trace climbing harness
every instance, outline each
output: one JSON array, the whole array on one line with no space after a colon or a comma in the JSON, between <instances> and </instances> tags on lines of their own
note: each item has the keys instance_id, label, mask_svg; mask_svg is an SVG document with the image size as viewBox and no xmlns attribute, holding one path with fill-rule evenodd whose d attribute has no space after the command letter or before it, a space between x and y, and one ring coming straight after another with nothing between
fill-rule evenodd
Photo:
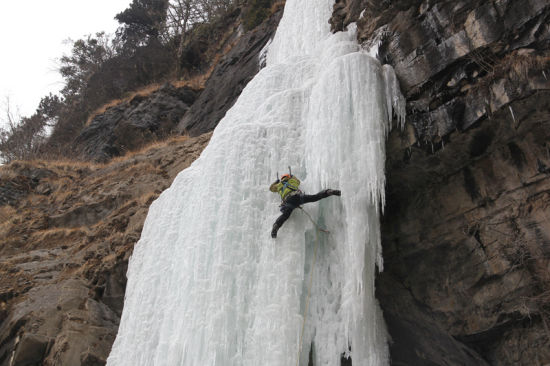
<instances>
[{"instance_id":1,"label":"climbing harness","mask_svg":"<svg viewBox=\"0 0 550 366\"><path fill-rule=\"evenodd\" d=\"M304 332L306 320L308 314L312 283L314 270L316 262L318 246L319 246L319 232L329 233L329 231L324 229L320 227L304 209L300 206L297 207L309 218L316 228L316 243L314 249L314 254L310 271L310 277L308 286L305 306L302 326L300 335L298 353L297 359L296 366L299 366L299 363L301 354L303 339Z\"/></svg>"}]
</instances>

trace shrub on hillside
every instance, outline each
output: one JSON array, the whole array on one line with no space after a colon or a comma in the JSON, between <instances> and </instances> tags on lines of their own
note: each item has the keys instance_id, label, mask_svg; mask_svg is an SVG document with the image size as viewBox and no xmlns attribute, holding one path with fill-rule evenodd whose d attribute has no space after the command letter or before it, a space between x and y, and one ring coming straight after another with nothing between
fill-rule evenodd
<instances>
[{"instance_id":1,"label":"shrub on hillside","mask_svg":"<svg viewBox=\"0 0 550 366\"><path fill-rule=\"evenodd\" d=\"M243 24L246 30L251 30L263 22L270 14L270 9L272 4L272 0L250 0L248 6L245 11L243 18Z\"/></svg>"},{"instance_id":2,"label":"shrub on hillside","mask_svg":"<svg viewBox=\"0 0 550 366\"><path fill-rule=\"evenodd\" d=\"M132 0L129 8L115 16L121 25L114 39L102 32L87 36L73 42L71 54L61 57L59 71L65 80L65 86L45 116L44 111L23 120L15 127L2 131L0 142L0 158L5 160L22 159L29 157L54 158L58 155L72 155L73 143L91 115L101 107L113 100L122 99L129 93L145 86L183 77L192 78L211 69L213 60L217 60L221 51L227 49L225 34L240 16L246 30L253 29L270 15L273 0ZM50 127L52 133L43 133L46 126Z\"/></svg>"}]
</instances>

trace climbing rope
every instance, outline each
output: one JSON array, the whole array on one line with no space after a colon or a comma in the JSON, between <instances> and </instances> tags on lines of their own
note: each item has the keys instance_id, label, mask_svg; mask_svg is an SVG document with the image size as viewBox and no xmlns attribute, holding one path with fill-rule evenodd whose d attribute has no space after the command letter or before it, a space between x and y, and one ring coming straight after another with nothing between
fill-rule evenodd
<instances>
[{"instance_id":1,"label":"climbing rope","mask_svg":"<svg viewBox=\"0 0 550 366\"><path fill-rule=\"evenodd\" d=\"M307 211L306 211L300 206L297 207L309 218L309 219L317 229L319 231L327 233L331 233L329 231L322 228L314 221Z\"/></svg>"},{"instance_id":2,"label":"climbing rope","mask_svg":"<svg viewBox=\"0 0 550 366\"><path fill-rule=\"evenodd\" d=\"M310 271L310 277L308 286L303 320L299 342L298 355L297 359L296 366L299 366L299 363L301 354L303 339L306 320L308 313L309 303L311 292L312 283L314 270L316 262L318 246L319 246L319 231L329 233L329 231L322 229L302 207L298 206L314 225L316 228L316 243L314 249L314 254Z\"/></svg>"}]
</instances>

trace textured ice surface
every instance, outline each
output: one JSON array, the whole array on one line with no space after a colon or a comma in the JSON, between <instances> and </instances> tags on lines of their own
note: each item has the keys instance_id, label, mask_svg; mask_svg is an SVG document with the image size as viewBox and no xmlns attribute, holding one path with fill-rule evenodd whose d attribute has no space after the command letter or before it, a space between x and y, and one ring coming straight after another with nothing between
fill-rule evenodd
<instances>
[{"instance_id":1,"label":"textured ice surface","mask_svg":"<svg viewBox=\"0 0 550 366\"><path fill-rule=\"evenodd\" d=\"M172 185L151 205L141 237L130 260L124 309L118 334L107 365L272 366L296 365L308 283L315 243L315 228L304 214L297 209L281 229L276 240L270 238L271 225L278 215L279 197L268 191L269 184L290 165L302 182L302 189L311 194L328 187L342 189L342 197L332 197L303 207L331 233L321 235L315 267L300 364L306 366L311 345L315 365L338 365L341 354L351 354L354 365L384 365L389 363L385 327L374 294L375 266L382 268L378 209L384 204L384 184L385 136L390 127L391 108L404 113L395 75L357 47L353 26L348 31L330 35L328 23L333 0L287 0L284 14L267 56L267 64L248 85L217 127L209 144L192 166L180 173Z\"/></svg>"}]
</instances>

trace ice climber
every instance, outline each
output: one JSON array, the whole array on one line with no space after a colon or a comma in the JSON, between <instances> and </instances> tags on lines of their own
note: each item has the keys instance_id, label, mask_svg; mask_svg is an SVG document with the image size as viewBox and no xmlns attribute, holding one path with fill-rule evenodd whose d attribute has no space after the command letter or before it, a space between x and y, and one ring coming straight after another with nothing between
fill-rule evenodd
<instances>
[{"instance_id":1,"label":"ice climber","mask_svg":"<svg viewBox=\"0 0 550 366\"><path fill-rule=\"evenodd\" d=\"M272 238L276 238L278 230L289 217L294 209L305 203L314 202L333 195L340 196L341 192L340 190L326 189L314 195L308 195L299 190L300 181L294 176L290 174L286 174L270 185L270 191L279 193L282 200L280 207L281 214L274 223L271 234Z\"/></svg>"}]
</instances>

